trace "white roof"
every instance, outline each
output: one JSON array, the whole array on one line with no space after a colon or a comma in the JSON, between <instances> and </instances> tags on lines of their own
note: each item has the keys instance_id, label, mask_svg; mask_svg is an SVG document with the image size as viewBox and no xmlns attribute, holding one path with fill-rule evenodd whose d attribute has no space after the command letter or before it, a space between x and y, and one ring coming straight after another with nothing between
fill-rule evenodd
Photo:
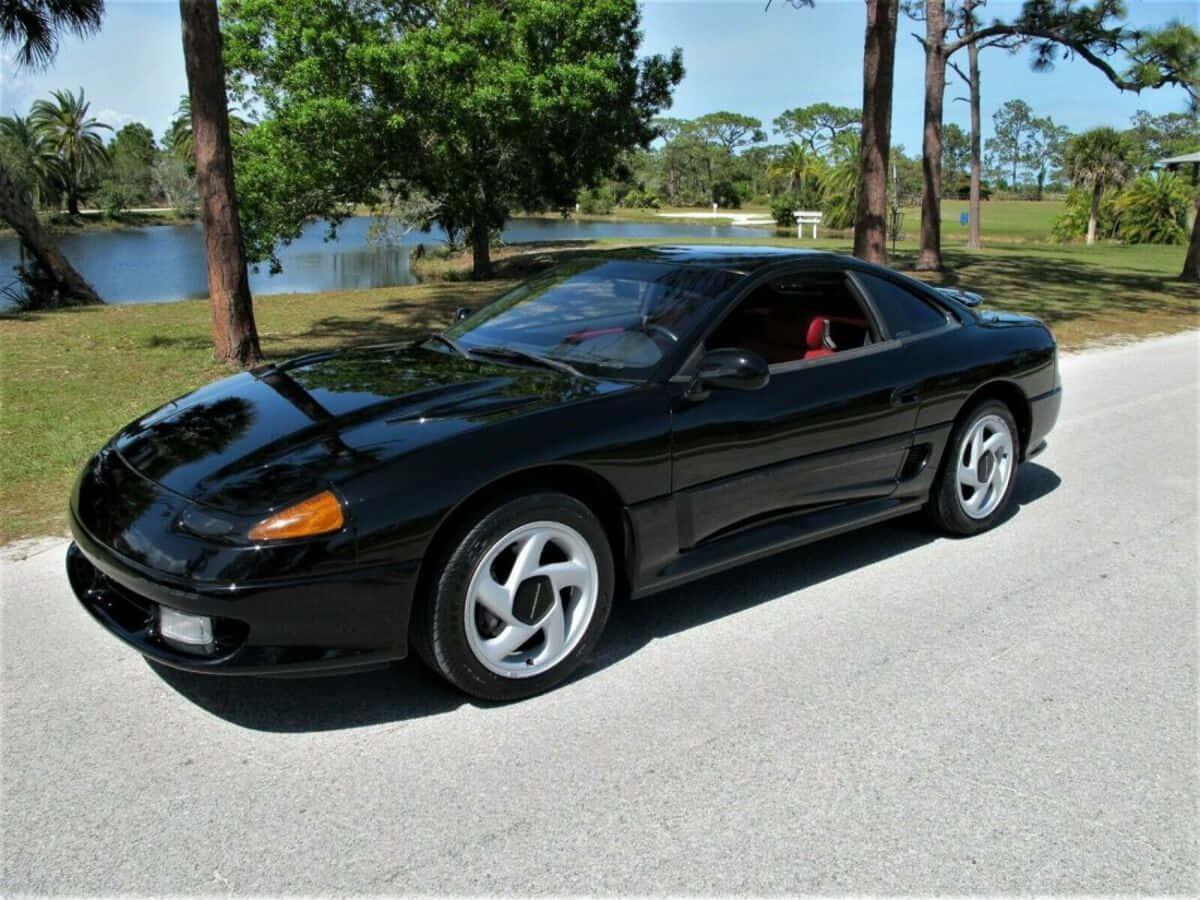
<instances>
[{"instance_id":1,"label":"white roof","mask_svg":"<svg viewBox=\"0 0 1200 900\"><path fill-rule=\"evenodd\" d=\"M1167 166L1177 164L1200 163L1200 151L1195 152L1174 157L1163 159L1156 162L1154 166Z\"/></svg>"}]
</instances>

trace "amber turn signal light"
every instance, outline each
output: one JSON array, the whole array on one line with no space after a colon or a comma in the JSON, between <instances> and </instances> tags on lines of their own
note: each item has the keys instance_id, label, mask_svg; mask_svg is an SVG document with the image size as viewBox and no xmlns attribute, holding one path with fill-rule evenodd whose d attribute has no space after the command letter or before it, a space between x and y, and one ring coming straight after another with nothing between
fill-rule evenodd
<instances>
[{"instance_id":1,"label":"amber turn signal light","mask_svg":"<svg viewBox=\"0 0 1200 900\"><path fill-rule=\"evenodd\" d=\"M248 537L256 542L313 536L336 531L344 525L344 517L341 505L332 492L325 491L308 499L284 509L261 521L248 532Z\"/></svg>"}]
</instances>

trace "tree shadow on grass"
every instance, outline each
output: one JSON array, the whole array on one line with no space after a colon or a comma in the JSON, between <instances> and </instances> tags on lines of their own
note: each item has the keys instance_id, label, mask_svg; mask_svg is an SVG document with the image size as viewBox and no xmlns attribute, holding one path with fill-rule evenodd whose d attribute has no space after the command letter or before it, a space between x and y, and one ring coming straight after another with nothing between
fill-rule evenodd
<instances>
[{"instance_id":1,"label":"tree shadow on grass","mask_svg":"<svg viewBox=\"0 0 1200 900\"><path fill-rule=\"evenodd\" d=\"M570 681L588 677L631 656L653 640L694 628L899 555L942 538L922 518L913 516L878 525L720 573L664 593L640 599L619 598L598 649ZM189 674L152 663L151 668L174 690L212 714L239 726L260 731L300 733L353 728L425 717L450 712L466 704L489 710L498 706L467 699L411 657L388 668L358 674L315 678L276 679ZM1022 465L1005 524L1019 516L1022 508L1054 491L1061 482L1058 475L1034 462Z\"/></svg>"},{"instance_id":2,"label":"tree shadow on grass","mask_svg":"<svg viewBox=\"0 0 1200 900\"><path fill-rule=\"evenodd\" d=\"M148 349L155 349L166 348L190 351L197 350L211 349L214 341L210 335L165 336L155 334L146 338L142 345Z\"/></svg>"},{"instance_id":3,"label":"tree shadow on grass","mask_svg":"<svg viewBox=\"0 0 1200 900\"><path fill-rule=\"evenodd\" d=\"M1194 317L1200 310L1200 287L1135 268L1106 268L1047 246L1032 246L1015 253L985 255L963 250L946 250L944 257L951 268L928 279L931 284L966 287L983 293L989 305L1036 316L1050 323L1094 317L1108 313L1138 313L1160 317ZM911 265L916 256L910 253L901 255L897 260Z\"/></svg>"}]
</instances>

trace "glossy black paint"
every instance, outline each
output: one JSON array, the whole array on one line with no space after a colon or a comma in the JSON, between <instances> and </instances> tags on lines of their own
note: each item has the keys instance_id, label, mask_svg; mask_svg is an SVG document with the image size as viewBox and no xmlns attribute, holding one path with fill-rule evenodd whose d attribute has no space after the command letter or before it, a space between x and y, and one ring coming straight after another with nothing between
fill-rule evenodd
<instances>
[{"instance_id":1,"label":"glossy black paint","mask_svg":"<svg viewBox=\"0 0 1200 900\"><path fill-rule=\"evenodd\" d=\"M106 627L148 656L185 669L230 672L302 672L362 665L405 656L410 608L436 570L439 549L484 503L507 492L547 486L575 493L593 508L607 528L630 590L642 595L766 554L918 508L925 502L956 417L973 399L990 394L1009 401L1020 428L1022 453L1041 444L1057 417L1060 394L1053 337L1037 320L968 307L910 280L849 258L768 248L679 247L628 251L645 258L737 273L735 287L712 300L704 333L688 336L649 381L639 383L572 376L559 371L459 356L446 347L389 345L313 355L218 381L146 415L119 432L84 468L70 502L74 543L67 570L79 599ZM751 351L703 352L704 339L747 292L773 277L835 270L871 272L897 280L946 311L946 328L911 338L894 340L866 294L874 343L825 357L769 367ZM242 536L264 516L323 490L333 490L346 510L346 527L321 538L255 544ZM153 603L219 618L218 651L202 659L170 648L155 634Z\"/></svg>"}]
</instances>

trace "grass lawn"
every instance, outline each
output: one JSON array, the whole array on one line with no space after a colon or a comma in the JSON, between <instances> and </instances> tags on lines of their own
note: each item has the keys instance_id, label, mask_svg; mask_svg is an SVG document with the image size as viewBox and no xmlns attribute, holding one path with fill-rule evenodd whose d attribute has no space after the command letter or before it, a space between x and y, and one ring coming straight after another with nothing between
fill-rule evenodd
<instances>
[{"instance_id":1,"label":"grass lawn","mask_svg":"<svg viewBox=\"0 0 1200 900\"><path fill-rule=\"evenodd\" d=\"M1053 221L1062 213L1065 203L1060 200L1031 201L1023 200L994 200L982 202L980 215L984 243L1048 241ZM960 223L961 214L968 211L968 201L943 200L941 206L943 247L967 243L968 227ZM920 208L905 208L902 229L905 236L911 236L915 239L920 227Z\"/></svg>"},{"instance_id":2,"label":"grass lawn","mask_svg":"<svg viewBox=\"0 0 1200 900\"><path fill-rule=\"evenodd\" d=\"M20 537L64 532L67 497L80 466L112 433L147 410L227 372L212 361L207 302L182 301L0 316L0 544ZM950 271L927 280L979 290L991 305L1037 315L1050 322L1062 346L1073 349L1097 340L1179 331L1200 326L1200 287L1174 281L1184 254L1183 247L1053 245L997 242L977 253L948 241L945 255ZM327 347L401 339L445 325L458 305L478 306L511 284L511 277L566 255L618 248L619 240L592 244L577 243L507 248L497 254L505 279L483 283L447 279L415 286L315 294L262 296L254 302L264 352L272 361ZM469 266L469 256L422 262L441 278L451 278ZM910 267L917 254L915 241L900 242L894 265ZM816 241L819 248L849 252L848 238ZM785 246L815 246L788 236L754 241Z\"/></svg>"}]
</instances>

